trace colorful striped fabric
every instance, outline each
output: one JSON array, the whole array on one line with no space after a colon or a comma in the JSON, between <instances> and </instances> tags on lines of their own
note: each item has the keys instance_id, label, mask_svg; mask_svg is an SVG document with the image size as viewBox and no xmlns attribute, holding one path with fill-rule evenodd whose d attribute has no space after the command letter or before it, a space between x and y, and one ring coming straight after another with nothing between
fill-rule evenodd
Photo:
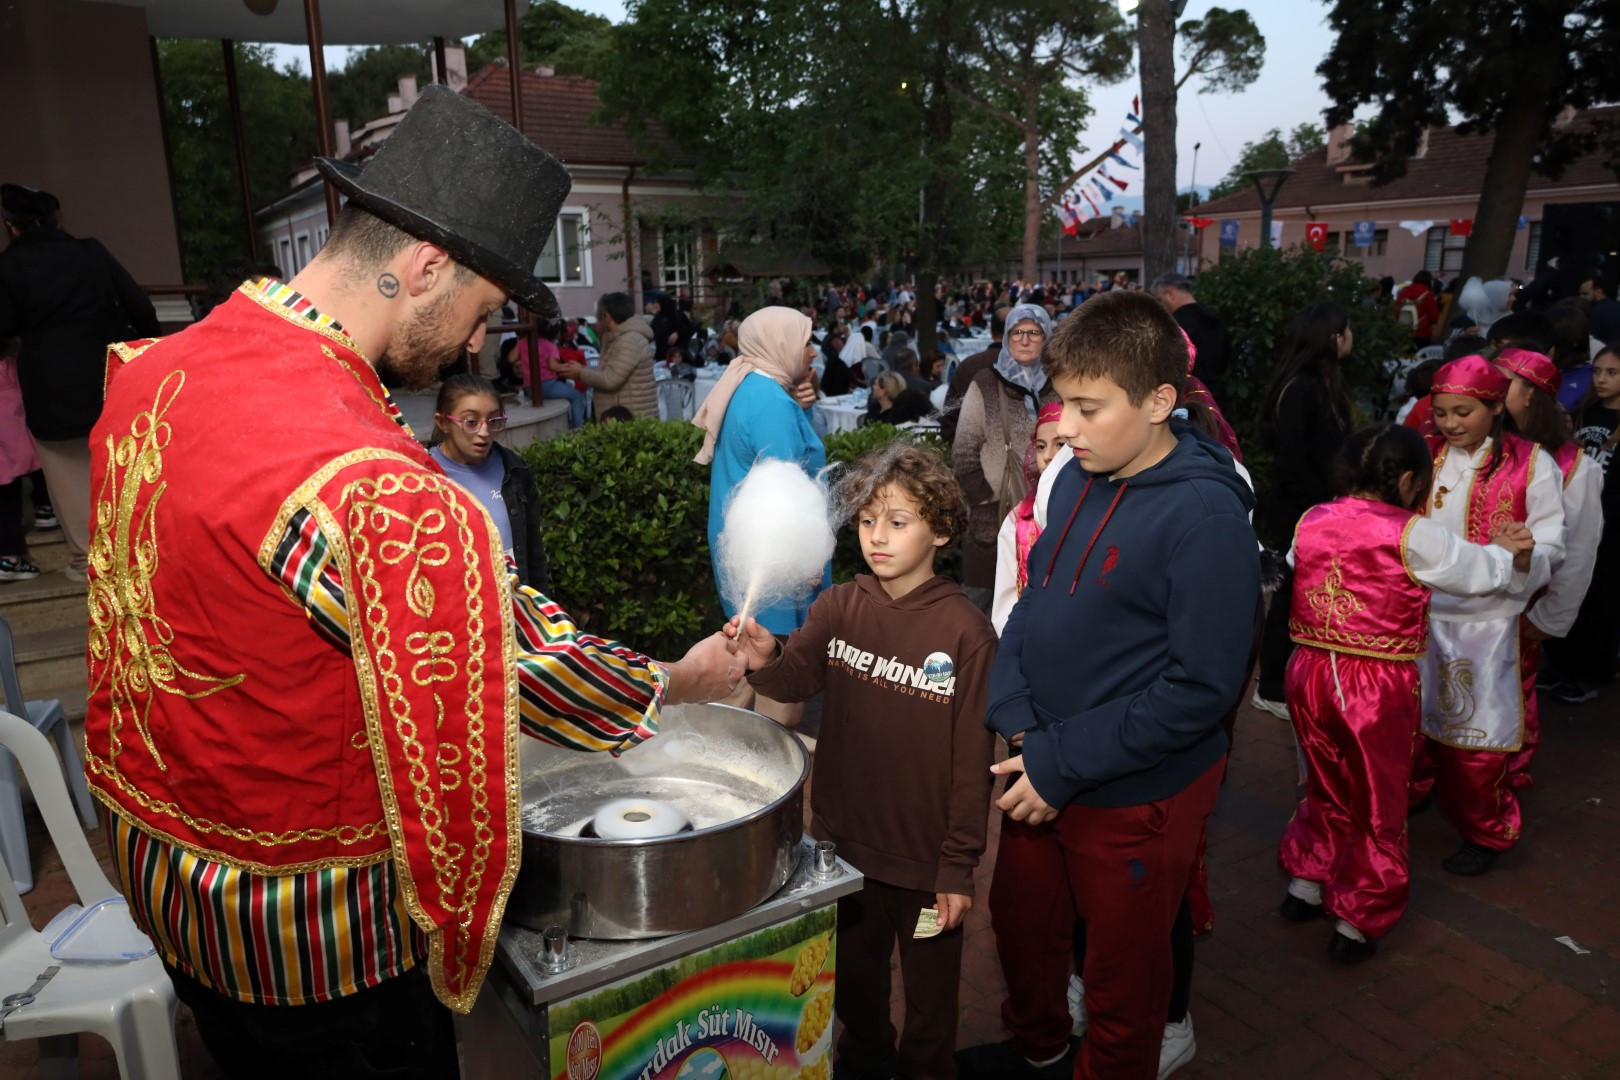
<instances>
[{"instance_id":1,"label":"colorful striped fabric","mask_svg":"<svg viewBox=\"0 0 1620 1080\"><path fill-rule=\"evenodd\" d=\"M391 862L276 877L244 872L197 857L135 828L118 815L108 813L110 844L133 918L171 964L231 999L260 1004L293 1005L327 1000L360 990L409 970L427 954L426 939L409 919Z\"/></svg>"},{"instance_id":2,"label":"colorful striped fabric","mask_svg":"<svg viewBox=\"0 0 1620 1080\"><path fill-rule=\"evenodd\" d=\"M403 973L427 957L427 939L408 917L393 862L277 876L260 874L204 859L138 829L118 815L108 814L112 852L133 917L171 964L230 998L260 1004L293 1005L330 1000ZM512 590L523 732L559 746L592 751L626 749L654 735L667 672L626 646L582 634L559 606L512 578ZM293 514L272 558L271 574L298 598L315 630L345 652L350 650L350 620L341 572L314 515L301 509ZM296 292L271 279L253 285L266 297L317 324L341 329ZM387 401L391 416L405 426L396 406Z\"/></svg>"}]
</instances>

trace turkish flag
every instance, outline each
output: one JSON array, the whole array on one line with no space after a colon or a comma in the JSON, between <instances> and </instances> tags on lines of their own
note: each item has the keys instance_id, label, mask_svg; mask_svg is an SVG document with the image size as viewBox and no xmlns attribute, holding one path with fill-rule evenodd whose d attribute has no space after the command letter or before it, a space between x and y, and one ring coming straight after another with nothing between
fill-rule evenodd
<instances>
[{"instance_id":1,"label":"turkish flag","mask_svg":"<svg viewBox=\"0 0 1620 1080\"><path fill-rule=\"evenodd\" d=\"M1450 219L1449 226L1450 235L1462 236L1467 237L1471 234L1473 219Z\"/></svg>"},{"instance_id":2,"label":"turkish flag","mask_svg":"<svg viewBox=\"0 0 1620 1080\"><path fill-rule=\"evenodd\" d=\"M1324 250L1329 228L1327 223L1319 222L1309 222L1306 227L1306 233L1307 241L1315 251L1320 252Z\"/></svg>"},{"instance_id":3,"label":"turkish flag","mask_svg":"<svg viewBox=\"0 0 1620 1080\"><path fill-rule=\"evenodd\" d=\"M1196 229L1201 229L1206 228L1214 223L1214 219L1210 219L1206 217L1194 216L1184 219Z\"/></svg>"}]
</instances>

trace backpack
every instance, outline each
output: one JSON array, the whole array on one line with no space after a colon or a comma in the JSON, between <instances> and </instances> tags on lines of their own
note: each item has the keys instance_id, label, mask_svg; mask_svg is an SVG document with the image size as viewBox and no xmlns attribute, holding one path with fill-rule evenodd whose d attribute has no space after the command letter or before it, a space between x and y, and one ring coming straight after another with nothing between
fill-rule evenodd
<instances>
[{"instance_id":1,"label":"backpack","mask_svg":"<svg viewBox=\"0 0 1620 1080\"><path fill-rule=\"evenodd\" d=\"M1419 312L1415 300L1409 298L1401 304L1397 310L1396 316L1397 320L1402 326L1415 331L1419 322Z\"/></svg>"}]
</instances>

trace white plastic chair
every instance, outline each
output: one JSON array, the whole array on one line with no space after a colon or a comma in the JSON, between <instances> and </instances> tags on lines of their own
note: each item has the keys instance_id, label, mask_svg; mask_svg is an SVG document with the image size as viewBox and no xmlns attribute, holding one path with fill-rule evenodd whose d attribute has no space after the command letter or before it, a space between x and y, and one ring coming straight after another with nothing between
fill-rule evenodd
<instances>
[{"instance_id":1,"label":"white plastic chair","mask_svg":"<svg viewBox=\"0 0 1620 1080\"><path fill-rule=\"evenodd\" d=\"M0 616L0 689L5 695L4 708L27 720L33 728L54 740L62 762L62 767L85 829L95 829L98 824L95 805L87 789L82 763L61 703L54 699L28 701L24 699L16 667L13 637L8 623ZM34 884L28 849L20 789L11 755L0 749L0 859L10 868L11 880L19 893L29 893Z\"/></svg>"},{"instance_id":2,"label":"white plastic chair","mask_svg":"<svg viewBox=\"0 0 1620 1080\"><path fill-rule=\"evenodd\" d=\"M50 967L58 968L50 980L34 992L34 999L4 1017L0 1040L42 1039L41 1054L44 1076L74 1075L77 1032L92 1032L112 1044L123 1080L179 1080L180 1070L173 1028L177 1002L171 981L156 954L134 961L91 963L54 960L43 936L33 929L19 894L12 886L8 874L0 873L0 1005L11 995L29 990ZM28 722L0 711L0 746L10 751L20 763L82 906L86 907L118 895L94 857L83 831L77 826L60 765L44 736Z\"/></svg>"}]
</instances>

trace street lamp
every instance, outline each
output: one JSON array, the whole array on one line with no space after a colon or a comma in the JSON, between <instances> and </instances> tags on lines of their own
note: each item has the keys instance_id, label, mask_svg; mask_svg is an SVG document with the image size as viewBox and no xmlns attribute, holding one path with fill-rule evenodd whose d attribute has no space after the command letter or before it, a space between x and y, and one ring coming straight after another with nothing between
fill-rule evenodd
<instances>
[{"instance_id":1,"label":"street lamp","mask_svg":"<svg viewBox=\"0 0 1620 1080\"><path fill-rule=\"evenodd\" d=\"M1260 231L1260 247L1263 249L1271 247L1271 231L1273 204L1279 190L1289 176L1293 175L1293 169L1277 169L1249 171L1244 174L1255 186L1261 201L1262 211Z\"/></svg>"}]
</instances>

